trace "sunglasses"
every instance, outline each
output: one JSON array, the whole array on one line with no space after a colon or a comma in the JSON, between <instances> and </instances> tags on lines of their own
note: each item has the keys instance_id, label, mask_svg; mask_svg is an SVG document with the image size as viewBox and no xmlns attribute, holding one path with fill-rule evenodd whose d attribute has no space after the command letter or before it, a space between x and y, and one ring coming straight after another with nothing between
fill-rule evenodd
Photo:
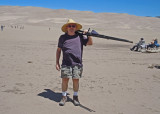
<instances>
[{"instance_id":1,"label":"sunglasses","mask_svg":"<svg viewBox=\"0 0 160 114\"><path fill-rule=\"evenodd\" d=\"M73 27L71 28L73 28L77 27L74 25L68 25L69 28Z\"/></svg>"}]
</instances>

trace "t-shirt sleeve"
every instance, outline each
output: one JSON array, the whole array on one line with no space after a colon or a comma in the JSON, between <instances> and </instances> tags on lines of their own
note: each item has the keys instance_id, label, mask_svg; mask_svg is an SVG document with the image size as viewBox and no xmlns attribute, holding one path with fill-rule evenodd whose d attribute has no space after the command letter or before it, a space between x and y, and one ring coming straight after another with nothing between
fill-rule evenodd
<instances>
[{"instance_id":1,"label":"t-shirt sleeve","mask_svg":"<svg viewBox=\"0 0 160 114\"><path fill-rule=\"evenodd\" d=\"M82 40L82 44L86 46L88 41L88 38L84 36L83 36Z\"/></svg>"},{"instance_id":2,"label":"t-shirt sleeve","mask_svg":"<svg viewBox=\"0 0 160 114\"><path fill-rule=\"evenodd\" d=\"M63 47L63 37L61 35L58 42L58 47L61 48Z\"/></svg>"}]
</instances>

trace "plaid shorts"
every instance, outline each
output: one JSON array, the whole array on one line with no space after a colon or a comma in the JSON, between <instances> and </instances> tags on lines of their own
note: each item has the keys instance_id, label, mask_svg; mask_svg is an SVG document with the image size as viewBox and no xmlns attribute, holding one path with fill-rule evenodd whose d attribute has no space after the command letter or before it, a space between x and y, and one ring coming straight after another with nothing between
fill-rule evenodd
<instances>
[{"instance_id":1,"label":"plaid shorts","mask_svg":"<svg viewBox=\"0 0 160 114\"><path fill-rule=\"evenodd\" d=\"M63 65L61 67L61 78L69 78L78 79L82 77L83 66L82 68L82 66L78 66L78 65L71 67L73 66L69 66Z\"/></svg>"}]
</instances>

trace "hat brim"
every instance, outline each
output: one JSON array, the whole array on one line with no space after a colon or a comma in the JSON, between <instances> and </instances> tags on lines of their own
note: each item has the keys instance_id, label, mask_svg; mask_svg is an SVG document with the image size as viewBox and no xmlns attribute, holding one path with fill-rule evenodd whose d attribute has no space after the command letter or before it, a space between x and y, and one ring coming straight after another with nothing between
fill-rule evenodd
<instances>
[{"instance_id":1,"label":"hat brim","mask_svg":"<svg viewBox=\"0 0 160 114\"><path fill-rule=\"evenodd\" d=\"M66 23L68 24L64 24L61 29L62 31L66 33L67 31L67 26L70 24L76 24L76 31L81 29L82 27L82 25L78 23Z\"/></svg>"}]
</instances>

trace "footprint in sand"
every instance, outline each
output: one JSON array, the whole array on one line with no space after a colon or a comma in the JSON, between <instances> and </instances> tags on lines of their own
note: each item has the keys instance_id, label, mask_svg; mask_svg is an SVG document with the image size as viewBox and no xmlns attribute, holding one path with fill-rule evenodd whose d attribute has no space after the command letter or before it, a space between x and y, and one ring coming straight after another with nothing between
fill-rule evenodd
<instances>
[{"instance_id":1,"label":"footprint in sand","mask_svg":"<svg viewBox=\"0 0 160 114\"><path fill-rule=\"evenodd\" d=\"M1 92L5 92L8 93L21 94L26 94L22 92L23 91L17 88L18 87L13 87L13 89L8 89L4 91Z\"/></svg>"}]
</instances>

